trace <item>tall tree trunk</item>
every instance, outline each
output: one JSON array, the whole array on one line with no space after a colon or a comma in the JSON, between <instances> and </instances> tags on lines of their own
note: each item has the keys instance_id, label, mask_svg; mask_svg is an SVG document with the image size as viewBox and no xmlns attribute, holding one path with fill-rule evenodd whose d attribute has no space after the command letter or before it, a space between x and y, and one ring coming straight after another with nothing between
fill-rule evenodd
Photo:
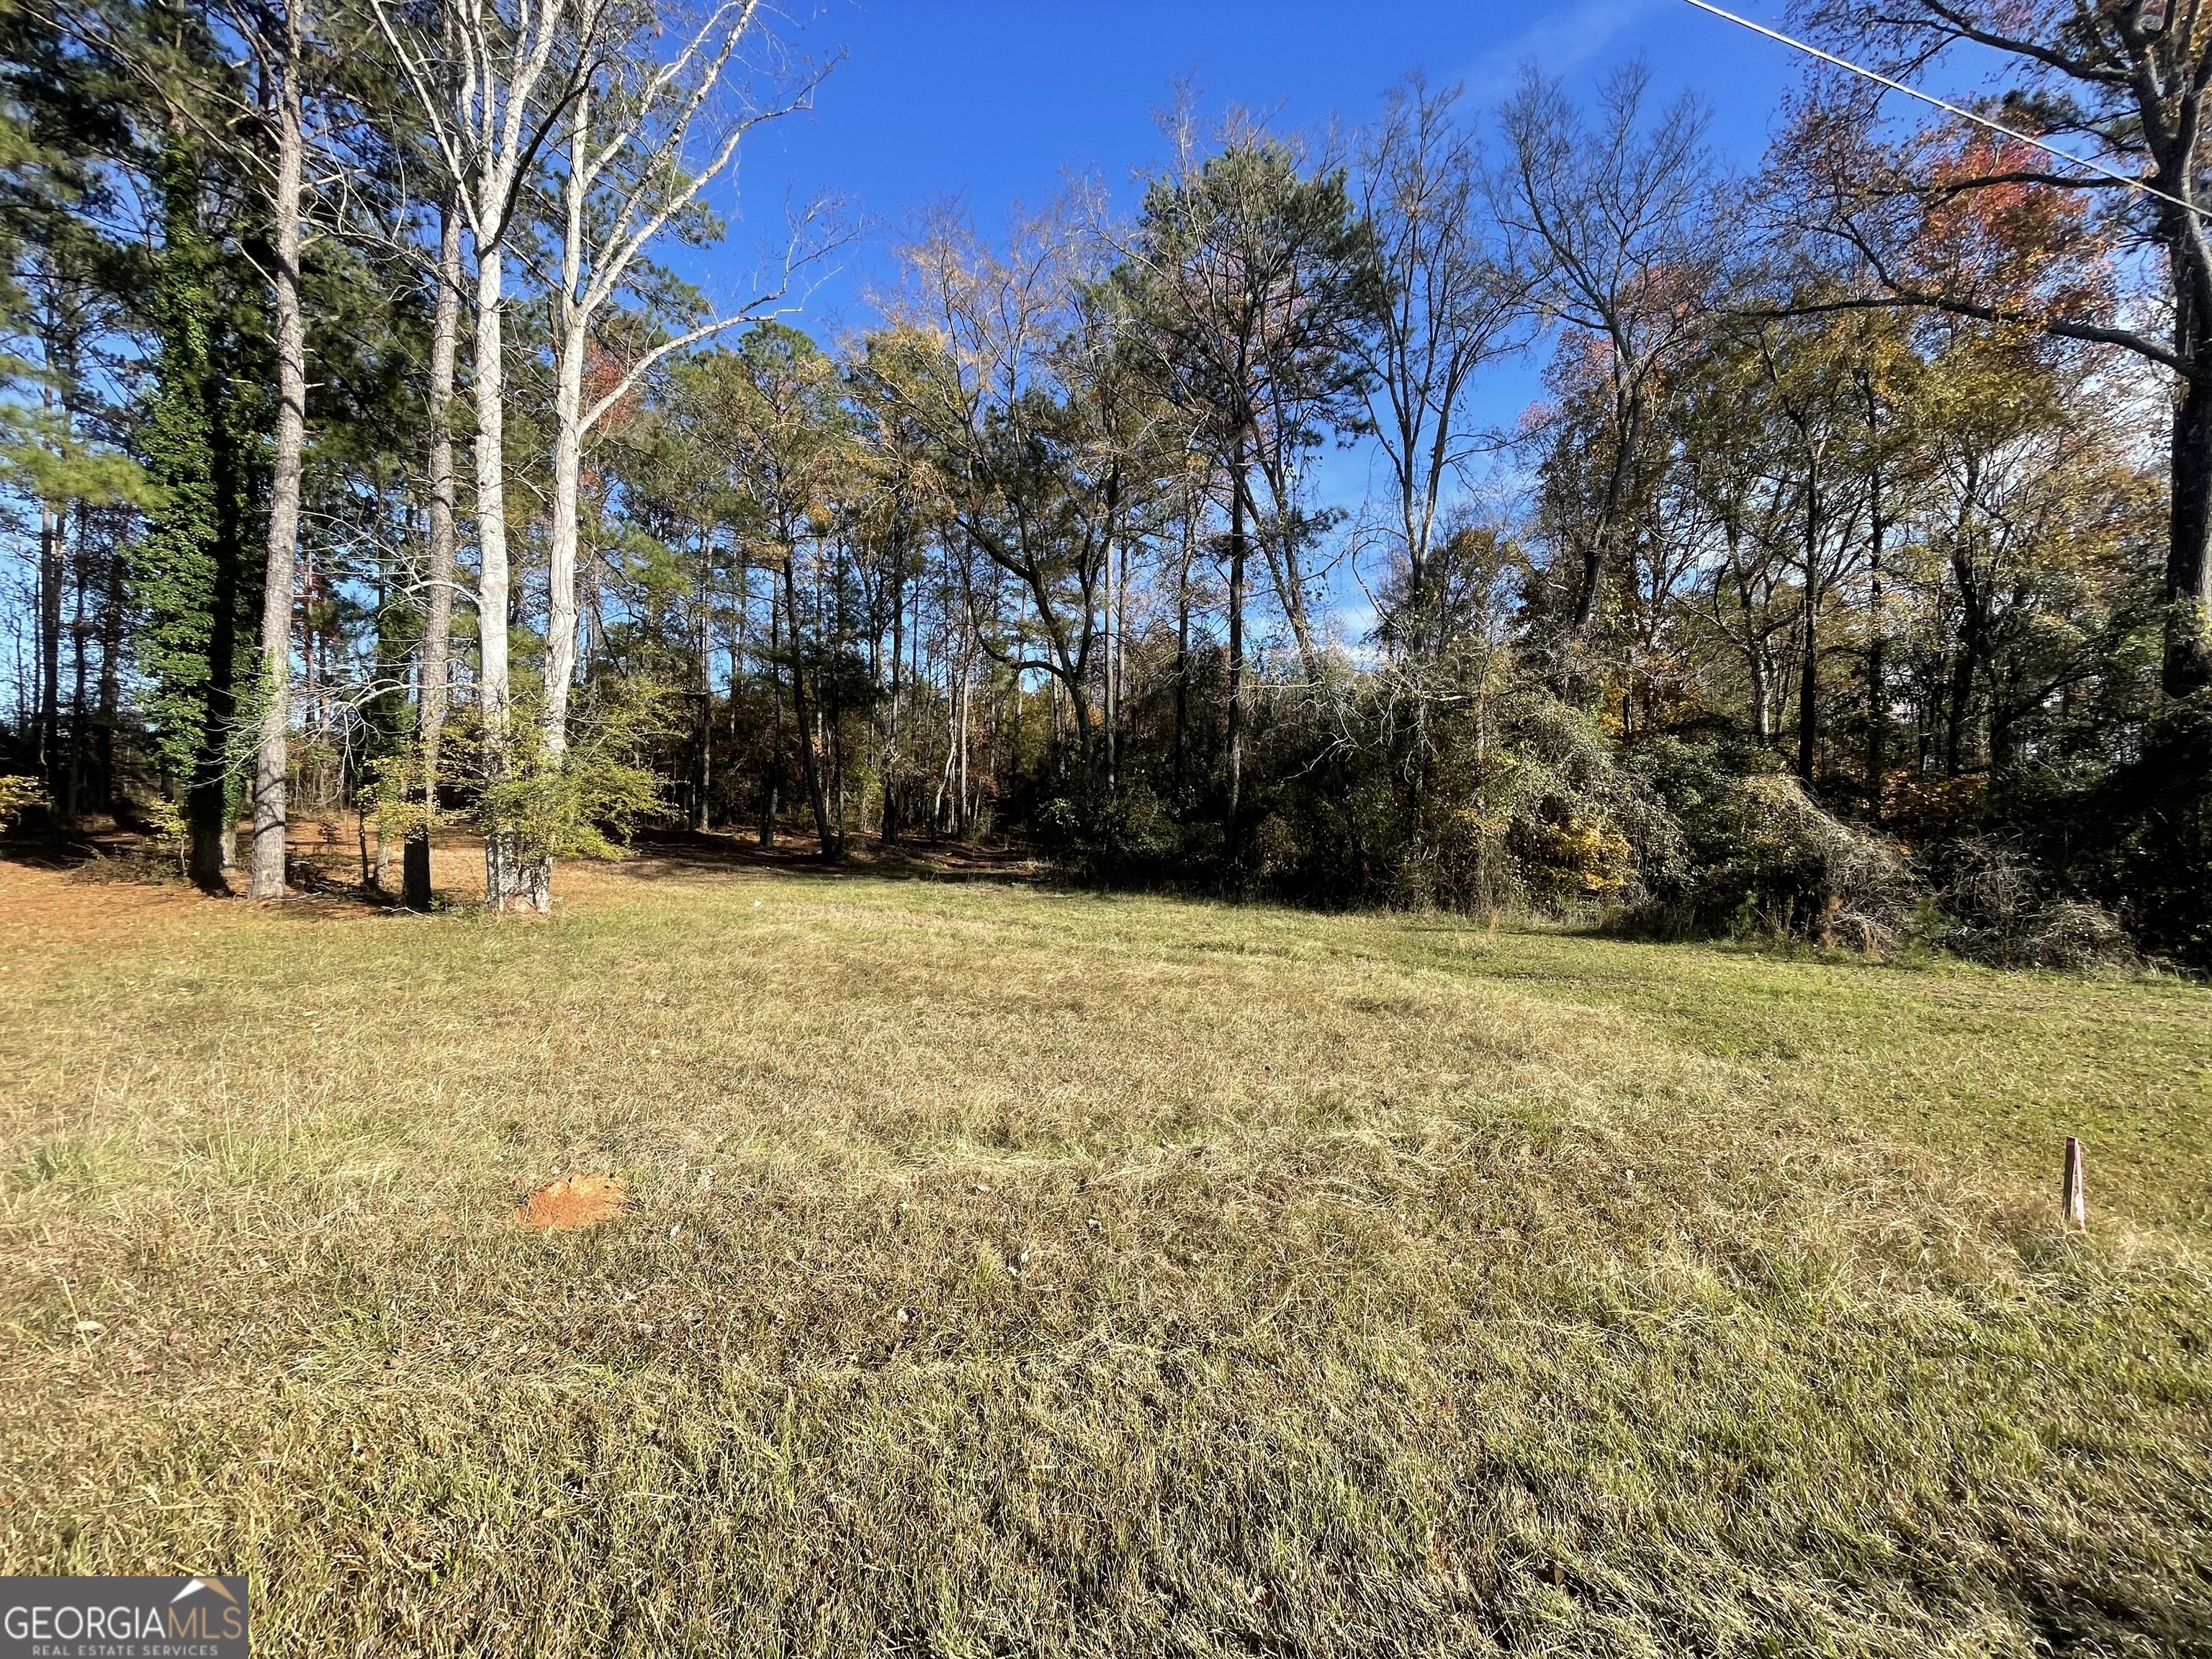
<instances>
[{"instance_id":1,"label":"tall tree trunk","mask_svg":"<svg viewBox=\"0 0 2212 1659\"><path fill-rule=\"evenodd\" d=\"M586 237L586 159L592 152L592 96L588 82L580 91L570 115L564 191L565 228L562 238L561 287L554 303L556 370L554 398L553 498L549 538L549 611L545 659L543 738L544 755L556 766L565 758L568 701L575 667L577 621L576 575L580 518L583 386L591 315L580 295Z\"/></svg>"},{"instance_id":2,"label":"tall tree trunk","mask_svg":"<svg viewBox=\"0 0 2212 1659\"><path fill-rule=\"evenodd\" d=\"M819 761L826 769L828 795L836 837L842 851L842 826L846 821L846 778L842 738L842 708L838 696L842 678L834 669L844 643L850 636L846 625L844 570L841 551L832 586L834 611L826 611L819 576L814 585L817 637L825 641L825 655L832 667L825 690L818 679L815 704Z\"/></svg>"},{"instance_id":3,"label":"tall tree trunk","mask_svg":"<svg viewBox=\"0 0 2212 1659\"><path fill-rule=\"evenodd\" d=\"M697 623L697 661L700 704L697 727L698 750L696 795L691 828L700 833L711 828L710 797L712 780L713 710L712 652L713 645L713 537L709 532L704 538L702 558L700 610Z\"/></svg>"},{"instance_id":4,"label":"tall tree trunk","mask_svg":"<svg viewBox=\"0 0 2212 1659\"><path fill-rule=\"evenodd\" d=\"M1769 683L1770 678L1764 649L1755 647L1747 652L1747 666L1755 742L1763 748L1775 748L1774 722L1772 714L1773 699Z\"/></svg>"},{"instance_id":5,"label":"tall tree trunk","mask_svg":"<svg viewBox=\"0 0 2212 1659\"><path fill-rule=\"evenodd\" d=\"M1244 725L1243 592L1246 550L1245 490L1242 479L1243 465L1241 441L1232 464L1228 609L1229 643L1227 732L1227 795L1224 829L1228 859L1234 866L1242 857L1242 769Z\"/></svg>"},{"instance_id":6,"label":"tall tree trunk","mask_svg":"<svg viewBox=\"0 0 2212 1659\"><path fill-rule=\"evenodd\" d=\"M553 499L548 546L548 620L544 658L539 764L556 771L566 763L568 714L575 671L578 627L577 566L580 497L581 401L586 329L565 294L556 303L567 315L560 337L554 402ZM550 911L553 860L550 850L539 847L527 853L520 878L525 897L541 915Z\"/></svg>"},{"instance_id":7,"label":"tall tree trunk","mask_svg":"<svg viewBox=\"0 0 2212 1659\"><path fill-rule=\"evenodd\" d=\"M946 750L931 806L930 833L933 842L942 838L951 823L947 808L949 793L952 787L957 739L957 695L954 684L955 651L949 621L945 629L944 684L946 699L947 732ZM917 599L917 629L920 625L919 603Z\"/></svg>"},{"instance_id":8,"label":"tall tree trunk","mask_svg":"<svg viewBox=\"0 0 2212 1659\"><path fill-rule=\"evenodd\" d=\"M1884 630L1886 627L1882 532L1877 486L1872 521L1867 683L1868 714L1867 775L1870 818L1878 824L1882 821L1887 758L1888 710Z\"/></svg>"},{"instance_id":9,"label":"tall tree trunk","mask_svg":"<svg viewBox=\"0 0 2212 1659\"><path fill-rule=\"evenodd\" d=\"M452 428L461 283L460 215L449 189L441 213L441 244L436 273L428 387L428 602L418 677L417 760L422 818L409 832L403 855L404 902L410 908L428 909L432 902L430 827L439 806L440 750L449 698L453 590L456 565L456 495Z\"/></svg>"},{"instance_id":10,"label":"tall tree trunk","mask_svg":"<svg viewBox=\"0 0 2212 1659\"><path fill-rule=\"evenodd\" d=\"M378 688L399 687L406 678L412 628L398 571L396 550L381 546L375 551L374 680ZM362 767L385 757L397 757L404 695L395 690L380 690L361 707L363 731L358 754ZM375 823L375 859L372 885L380 895L393 894L392 859L398 839L387 833L384 816L379 812ZM404 516L397 500L379 516L396 520ZM351 798L361 802L360 786L356 782ZM365 829L368 811L363 802L361 810Z\"/></svg>"},{"instance_id":11,"label":"tall tree trunk","mask_svg":"<svg viewBox=\"0 0 2212 1659\"><path fill-rule=\"evenodd\" d=\"M192 830L191 874L208 891L229 892L227 873L235 866L235 841L240 799L230 767L231 736L239 714L238 677L244 645L241 611L246 590L246 527L242 520L241 434L236 432L222 376L210 372L202 385L211 411L209 422L216 514L205 724L202 726L185 817Z\"/></svg>"},{"instance_id":12,"label":"tall tree trunk","mask_svg":"<svg viewBox=\"0 0 2212 1659\"><path fill-rule=\"evenodd\" d=\"M1425 508L1417 502L1417 483L1414 460L1418 442L1416 405L1413 398L1400 397L1394 390L1392 400L1397 410L1396 477L1403 541L1407 563L1404 625L1392 629L1394 649L1419 655L1425 647L1429 613L1426 600L1430 533L1434 514L1434 465ZM1446 441L1446 433L1438 432L1436 450L1441 455Z\"/></svg>"},{"instance_id":13,"label":"tall tree trunk","mask_svg":"<svg viewBox=\"0 0 2212 1659\"><path fill-rule=\"evenodd\" d=\"M1882 471L1879 449L1881 401L1872 374L1862 372L1860 378L1866 406L1866 427L1871 453L1868 477L1869 544L1869 641L1866 659L1867 694L1867 738L1866 766L1869 818L1878 826L1883 820L1888 741L1888 708L1886 673L1884 535L1887 527L1882 502Z\"/></svg>"},{"instance_id":14,"label":"tall tree trunk","mask_svg":"<svg viewBox=\"0 0 2212 1659\"><path fill-rule=\"evenodd\" d=\"M973 662L963 656L961 665L957 721L957 766L955 827L956 838L965 840L974 817L970 803L969 766L970 696Z\"/></svg>"},{"instance_id":15,"label":"tall tree trunk","mask_svg":"<svg viewBox=\"0 0 2212 1659\"><path fill-rule=\"evenodd\" d=\"M1963 771L1966 758L1965 738L1970 726L1972 690L1979 671L1982 631L1976 598L1972 585L1962 580L1962 618L1960 642L1953 660L1945 732L1945 775L1957 778Z\"/></svg>"},{"instance_id":16,"label":"tall tree trunk","mask_svg":"<svg viewBox=\"0 0 2212 1659\"><path fill-rule=\"evenodd\" d=\"M1104 783L1109 799L1117 791L1119 727L1121 723L1119 672L1119 616L1116 603L1116 530L1121 477L1118 464L1110 471L1108 486L1103 554L1104 608L1103 744Z\"/></svg>"},{"instance_id":17,"label":"tall tree trunk","mask_svg":"<svg viewBox=\"0 0 2212 1659\"><path fill-rule=\"evenodd\" d=\"M119 715L121 661L126 604L125 561L120 552L111 549L106 557L106 580L100 617L101 653L97 707L94 763L98 776L97 801L102 811L112 810L117 798L114 736Z\"/></svg>"},{"instance_id":18,"label":"tall tree trunk","mask_svg":"<svg viewBox=\"0 0 2212 1659\"><path fill-rule=\"evenodd\" d=\"M780 811L780 787L783 772L783 702L781 681L781 609L772 580L768 607L772 624L769 660L770 700L772 714L769 750L766 764L759 839L762 848L773 848Z\"/></svg>"},{"instance_id":19,"label":"tall tree trunk","mask_svg":"<svg viewBox=\"0 0 2212 1659\"><path fill-rule=\"evenodd\" d=\"M1109 762L1115 775L1109 776L1109 787L1118 788L1118 772L1124 726L1127 720L1126 636L1127 629L1128 550L1122 546L1116 563L1109 568L1109 583L1113 609L1112 633L1109 644L1109 665L1112 696L1109 714Z\"/></svg>"},{"instance_id":20,"label":"tall tree trunk","mask_svg":"<svg viewBox=\"0 0 2212 1659\"><path fill-rule=\"evenodd\" d=\"M2163 594L2167 609L2161 679L2167 696L2186 697L2212 684L2212 363L2199 373L2182 379L2173 408L2170 464L2170 534ZM2197 315L2199 286L2178 267L2175 272L2177 302L2174 325L2176 350L2185 362L2204 363L2212 354L2212 318Z\"/></svg>"},{"instance_id":21,"label":"tall tree trunk","mask_svg":"<svg viewBox=\"0 0 2212 1659\"><path fill-rule=\"evenodd\" d=\"M277 399L264 577L259 667L259 737L252 785L252 842L248 896L261 900L282 898L285 889L289 670L305 428L305 329L300 279L305 137L301 76L301 0L289 0L283 8L283 47L277 66L276 112L277 149L272 198L273 305L277 362Z\"/></svg>"},{"instance_id":22,"label":"tall tree trunk","mask_svg":"<svg viewBox=\"0 0 2212 1659\"><path fill-rule=\"evenodd\" d=\"M817 747L806 697L800 623L792 559L787 558L782 569L787 629L790 638L793 715L800 746L804 779L809 791L821 856L826 860L836 859L842 848L830 815L822 766Z\"/></svg>"},{"instance_id":23,"label":"tall tree trunk","mask_svg":"<svg viewBox=\"0 0 2212 1659\"><path fill-rule=\"evenodd\" d=\"M505 507L503 446L503 295L501 246L477 245L476 333L471 386L476 421L473 450L480 568L478 583L479 669L477 681L486 783L502 784L512 776L514 763L510 744L511 686L507 647L510 586ZM521 893L523 875L517 833L511 826L495 823L485 826L486 903L494 911L506 910Z\"/></svg>"},{"instance_id":24,"label":"tall tree trunk","mask_svg":"<svg viewBox=\"0 0 2212 1659\"><path fill-rule=\"evenodd\" d=\"M728 678L729 732L733 750L741 736L739 715L741 682L747 645L748 615L750 604L748 557L740 543L737 550L736 581Z\"/></svg>"},{"instance_id":25,"label":"tall tree trunk","mask_svg":"<svg viewBox=\"0 0 2212 1659\"><path fill-rule=\"evenodd\" d=\"M65 520L60 507L41 501L37 621L38 647L36 661L38 683L37 765L51 787L60 781L58 681L59 678L62 594L65 576Z\"/></svg>"},{"instance_id":26,"label":"tall tree trunk","mask_svg":"<svg viewBox=\"0 0 2212 1659\"><path fill-rule=\"evenodd\" d=\"M893 586L891 597L892 635L890 660L890 678L879 840L886 846L896 845L901 831L898 790L902 781L900 703L903 652L905 642L905 593L903 547L895 549L895 563L890 578Z\"/></svg>"},{"instance_id":27,"label":"tall tree trunk","mask_svg":"<svg viewBox=\"0 0 2212 1659\"><path fill-rule=\"evenodd\" d=\"M1106 550L1105 588L1105 633L1103 665L1104 684L1102 722L1102 749L1105 787L1109 799L1115 794L1118 784L1120 708L1119 663L1114 545L1109 537Z\"/></svg>"},{"instance_id":28,"label":"tall tree trunk","mask_svg":"<svg viewBox=\"0 0 2212 1659\"><path fill-rule=\"evenodd\" d=\"M582 380L586 365L586 322L572 301L564 295L558 302L564 315L559 339L554 402L553 499L549 538L549 609L542 738L546 755L557 763L567 750L567 712L575 670L578 612L576 589L580 489ZM568 258L577 258L572 237Z\"/></svg>"},{"instance_id":29,"label":"tall tree trunk","mask_svg":"<svg viewBox=\"0 0 2212 1659\"><path fill-rule=\"evenodd\" d=\"M1820 672L1819 609L1821 594L1818 576L1822 524L1820 491L1813 477L1808 477L1802 599L1802 665L1800 677L1797 770L1801 779L1808 787L1815 782L1820 730Z\"/></svg>"},{"instance_id":30,"label":"tall tree trunk","mask_svg":"<svg viewBox=\"0 0 2212 1659\"><path fill-rule=\"evenodd\" d=\"M77 554L74 569L74 612L71 628L72 682L68 751L60 811L64 823L74 830L80 816L87 756L86 707L88 619L86 607L88 573L86 565L88 548L83 506L79 504Z\"/></svg>"},{"instance_id":31,"label":"tall tree trunk","mask_svg":"<svg viewBox=\"0 0 2212 1659\"><path fill-rule=\"evenodd\" d=\"M1805 605L1802 623L1802 663L1799 683L1798 743L1796 768L1799 776L1808 787L1814 782L1819 736L1820 701L1817 604L1808 601Z\"/></svg>"},{"instance_id":32,"label":"tall tree trunk","mask_svg":"<svg viewBox=\"0 0 2212 1659\"><path fill-rule=\"evenodd\" d=\"M1576 640L1586 639L1594 628L1600 612L1608 544L1616 533L1630 470L1634 465L1641 438L1643 400L1640 381L1632 374L1620 397L1616 401L1618 447L1609 470L1602 515L1597 531L1587 540L1571 631Z\"/></svg>"},{"instance_id":33,"label":"tall tree trunk","mask_svg":"<svg viewBox=\"0 0 2212 1659\"><path fill-rule=\"evenodd\" d=\"M1197 508L1194 501L1185 520L1182 553L1176 576L1177 625L1171 766L1171 774L1178 814L1181 811L1185 782L1190 681L1189 624L1190 621L1189 575L1194 538Z\"/></svg>"},{"instance_id":34,"label":"tall tree trunk","mask_svg":"<svg viewBox=\"0 0 2212 1659\"><path fill-rule=\"evenodd\" d=\"M902 706L897 757L903 771L904 787L901 795L899 828L901 836L912 833L918 813L923 748L927 739L921 709L927 683L923 571L926 562L918 560L911 571L912 581L905 595L904 649Z\"/></svg>"},{"instance_id":35,"label":"tall tree trunk","mask_svg":"<svg viewBox=\"0 0 2212 1659\"><path fill-rule=\"evenodd\" d=\"M304 792L308 804L325 811L332 805L328 781L331 763L329 710L323 692L323 630L318 621L320 607L319 574L311 547L301 548L299 601L305 618L301 655L303 673L301 689L303 732L316 739L319 751L314 757L312 783L303 775Z\"/></svg>"}]
</instances>

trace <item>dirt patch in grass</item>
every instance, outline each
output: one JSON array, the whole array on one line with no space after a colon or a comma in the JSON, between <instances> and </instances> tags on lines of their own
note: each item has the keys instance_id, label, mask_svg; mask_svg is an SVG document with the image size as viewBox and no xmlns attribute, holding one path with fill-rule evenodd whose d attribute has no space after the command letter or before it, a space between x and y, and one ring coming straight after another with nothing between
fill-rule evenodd
<instances>
[{"instance_id":1,"label":"dirt patch in grass","mask_svg":"<svg viewBox=\"0 0 2212 1659\"><path fill-rule=\"evenodd\" d=\"M82 879L74 872L0 860L0 952L57 953L81 946L138 941L176 926L204 926L218 903L183 885L127 880L101 881Z\"/></svg>"},{"instance_id":2,"label":"dirt patch in grass","mask_svg":"<svg viewBox=\"0 0 2212 1659\"><path fill-rule=\"evenodd\" d=\"M109 825L98 835L39 843L12 842L0 854L0 950L102 944L147 938L147 928L179 919L203 927L229 900L243 900L246 872L233 871L230 895L203 893L185 882L173 860L142 836ZM1024 848L920 843L891 847L855 841L835 863L823 860L812 839L785 834L763 848L752 831L658 831L640 837L621 860L564 861L556 872L555 912L639 896L639 884L724 874L777 872L830 880L913 879L959 883L1030 884L1050 878L1050 867ZM374 836L364 848L353 820L295 814L286 838L290 890L274 910L289 921L356 921L400 914L398 850L386 862L392 890L383 890L363 874L378 867ZM464 829L436 835L430 862L436 905L451 909L480 906L484 894L482 840ZM533 913L516 912L508 921L536 921Z\"/></svg>"},{"instance_id":3,"label":"dirt patch in grass","mask_svg":"<svg viewBox=\"0 0 2212 1659\"><path fill-rule=\"evenodd\" d=\"M562 1177L533 1193L519 1208L518 1219L530 1228L561 1231L580 1231L599 1226L618 1217L625 1208L627 1194L620 1179L599 1173L579 1173Z\"/></svg>"}]
</instances>

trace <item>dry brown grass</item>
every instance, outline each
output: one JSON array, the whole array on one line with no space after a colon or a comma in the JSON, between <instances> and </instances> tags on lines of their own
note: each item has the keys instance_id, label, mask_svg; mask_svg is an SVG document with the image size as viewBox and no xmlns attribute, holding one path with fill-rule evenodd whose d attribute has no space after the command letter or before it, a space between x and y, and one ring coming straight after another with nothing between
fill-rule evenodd
<instances>
[{"instance_id":1,"label":"dry brown grass","mask_svg":"<svg viewBox=\"0 0 2212 1659\"><path fill-rule=\"evenodd\" d=\"M335 1653L2211 1652L2212 997L2194 988L1769 958L1737 951L1069 894L1028 885L693 866L675 857L586 875L551 925L186 902L143 934L101 921L74 946L0 932L0 1144L6 1245L0 1571L246 1570L267 1650ZM515 1227L520 1196L576 1169L621 1176L629 1212L589 1233ZM2093 1234L2063 1236L2054 1194L2061 1135L2089 1140ZM0 915L27 876L0 866Z\"/></svg>"}]
</instances>

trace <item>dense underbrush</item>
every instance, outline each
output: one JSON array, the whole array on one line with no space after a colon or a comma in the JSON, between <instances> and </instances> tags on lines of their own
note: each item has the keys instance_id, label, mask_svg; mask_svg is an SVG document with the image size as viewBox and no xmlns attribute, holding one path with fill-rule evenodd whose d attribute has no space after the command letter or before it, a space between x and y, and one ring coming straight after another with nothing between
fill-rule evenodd
<instances>
[{"instance_id":1,"label":"dense underbrush","mask_svg":"<svg viewBox=\"0 0 2212 1659\"><path fill-rule=\"evenodd\" d=\"M1905 781L1878 822L1867 811L1863 781L1824 774L1808 785L1776 750L1712 721L1626 736L1594 713L1524 681L1410 686L1379 675L1277 703L1258 724L1251 777L1233 844L1216 803L1182 797L1138 775L1112 791L1071 788L1032 805L1028 815L1048 851L1084 878L1110 886L1207 886L1331 910L1368 908L1591 920L1644 937L1786 939L1882 957L1934 948L1992 966L2074 970L2165 963L2195 971L2212 961L2212 752L2203 714L2183 708L2146 729L2136 761L2094 773L2021 767L2002 775Z\"/></svg>"}]
</instances>

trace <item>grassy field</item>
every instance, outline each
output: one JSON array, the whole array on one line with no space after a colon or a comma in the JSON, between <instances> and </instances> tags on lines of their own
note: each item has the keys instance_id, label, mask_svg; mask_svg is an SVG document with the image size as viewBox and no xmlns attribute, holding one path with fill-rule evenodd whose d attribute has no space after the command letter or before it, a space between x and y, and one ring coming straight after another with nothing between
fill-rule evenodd
<instances>
[{"instance_id":1,"label":"grassy field","mask_svg":"<svg viewBox=\"0 0 2212 1659\"><path fill-rule=\"evenodd\" d=\"M380 915L332 902L259 910L0 865L0 1572L247 1571L264 1654L2212 1654L2212 993L2188 986L1881 966L1399 918L1340 918L948 879L647 861L580 876L549 924ZM568 1170L618 1174L630 1211L598 1231L544 1234L516 1224L519 1197ZM2055 1189L2065 1133L2088 1143L2091 1235L2061 1232Z\"/></svg>"}]
</instances>

